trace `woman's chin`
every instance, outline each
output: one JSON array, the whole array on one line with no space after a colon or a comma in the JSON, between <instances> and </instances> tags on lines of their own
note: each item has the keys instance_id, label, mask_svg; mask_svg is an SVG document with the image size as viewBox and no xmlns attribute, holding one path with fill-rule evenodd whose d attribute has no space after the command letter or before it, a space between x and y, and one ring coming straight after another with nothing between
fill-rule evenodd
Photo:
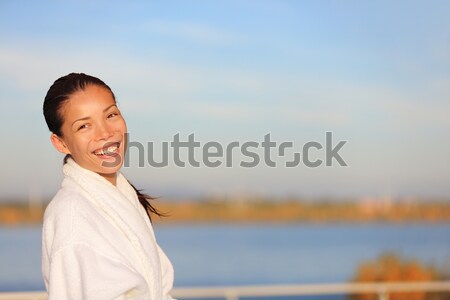
<instances>
[{"instance_id":1,"label":"woman's chin","mask_svg":"<svg viewBox=\"0 0 450 300\"><path fill-rule=\"evenodd\" d=\"M94 166L89 167L86 169L90 169L90 170L103 176L112 176L114 175L121 169L122 165L122 161L117 162L115 161L103 161L99 163L98 163Z\"/></svg>"}]
</instances>

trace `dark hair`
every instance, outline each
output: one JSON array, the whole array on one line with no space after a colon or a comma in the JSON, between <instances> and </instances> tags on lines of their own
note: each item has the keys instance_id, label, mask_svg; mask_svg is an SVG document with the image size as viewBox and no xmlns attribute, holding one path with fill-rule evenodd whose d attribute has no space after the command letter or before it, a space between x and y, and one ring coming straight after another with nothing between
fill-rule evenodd
<instances>
[{"instance_id":1,"label":"dark hair","mask_svg":"<svg viewBox=\"0 0 450 300\"><path fill-rule=\"evenodd\" d=\"M62 109L65 102L75 93L84 90L87 86L94 85L104 88L111 92L112 96L115 102L115 96L110 87L98 78L82 73L71 73L58 79L57 79L49 89L44 99L43 110L45 120L50 131L55 134L61 137L64 136L61 129L64 121ZM155 200L156 198L143 193L137 189L130 183L136 192L140 203L144 208L151 222L151 213L161 216L166 216L151 205L150 201ZM69 154L64 157L64 165L70 156Z\"/></svg>"},{"instance_id":2,"label":"dark hair","mask_svg":"<svg viewBox=\"0 0 450 300\"><path fill-rule=\"evenodd\" d=\"M43 106L43 113L49 130L55 134L61 137L63 136L61 129L64 120L63 119L62 108L65 102L75 93L79 91L83 91L88 85L95 85L106 88L112 95L115 102L115 96L110 87L101 80L95 77L81 73L71 73L60 78L55 81L46 94Z\"/></svg>"}]
</instances>

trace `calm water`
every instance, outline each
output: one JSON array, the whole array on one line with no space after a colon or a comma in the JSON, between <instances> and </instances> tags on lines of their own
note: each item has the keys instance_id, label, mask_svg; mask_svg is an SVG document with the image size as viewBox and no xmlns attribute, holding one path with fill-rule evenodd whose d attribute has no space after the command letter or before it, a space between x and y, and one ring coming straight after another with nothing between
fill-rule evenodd
<instances>
[{"instance_id":1,"label":"calm water","mask_svg":"<svg viewBox=\"0 0 450 300\"><path fill-rule=\"evenodd\" d=\"M157 226L156 232L159 243L170 258L175 268L175 286L267 284L344 282L350 278L359 262L377 257L383 251L392 251L427 262L450 266L450 224L442 224L426 225L422 224L410 225L375 224L365 225L270 225L179 225ZM44 289L40 273L40 227L28 227L14 228L0 227L0 291L29 290L40 290Z\"/></svg>"}]
</instances>

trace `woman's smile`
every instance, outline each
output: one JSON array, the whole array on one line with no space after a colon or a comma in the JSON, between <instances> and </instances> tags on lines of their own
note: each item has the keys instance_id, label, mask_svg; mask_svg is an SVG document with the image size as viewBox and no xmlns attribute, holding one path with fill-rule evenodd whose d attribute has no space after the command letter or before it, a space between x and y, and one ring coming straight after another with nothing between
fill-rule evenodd
<instances>
[{"instance_id":1,"label":"woman's smile","mask_svg":"<svg viewBox=\"0 0 450 300\"><path fill-rule=\"evenodd\" d=\"M105 146L94 151L93 152L96 156L101 158L106 159L119 155L120 142L112 142L105 144Z\"/></svg>"}]
</instances>

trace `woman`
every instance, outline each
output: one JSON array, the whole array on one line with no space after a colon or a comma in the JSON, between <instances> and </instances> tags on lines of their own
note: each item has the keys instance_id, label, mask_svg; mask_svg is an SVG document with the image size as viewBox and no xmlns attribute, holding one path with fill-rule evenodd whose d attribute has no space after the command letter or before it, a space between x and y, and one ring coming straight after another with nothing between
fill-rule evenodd
<instances>
[{"instance_id":1,"label":"woman","mask_svg":"<svg viewBox=\"0 0 450 300\"><path fill-rule=\"evenodd\" d=\"M104 82L97 78L84 74L72 73L56 80L47 93L43 108L46 122L51 132L51 142L56 149L65 155L63 168L64 178L61 187L46 209L44 217L42 252L42 270L45 283L50 299L152 299L157 300L172 299L169 294L173 283L173 269L171 263L156 242L151 223L150 213L160 214L148 201L152 198L140 193L131 185L119 171L122 165L126 147L126 124L117 106L113 92Z\"/></svg>"}]
</instances>

